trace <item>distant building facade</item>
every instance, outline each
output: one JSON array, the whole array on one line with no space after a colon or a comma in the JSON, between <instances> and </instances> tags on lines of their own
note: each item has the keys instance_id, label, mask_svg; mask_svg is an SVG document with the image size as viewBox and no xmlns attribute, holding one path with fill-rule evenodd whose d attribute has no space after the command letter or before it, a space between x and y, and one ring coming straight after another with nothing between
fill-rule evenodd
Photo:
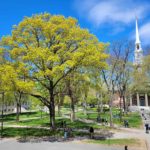
<instances>
[{"instance_id":1,"label":"distant building facade","mask_svg":"<svg viewBox=\"0 0 150 150\"><path fill-rule=\"evenodd\" d=\"M141 45L140 36L139 38L138 22L136 18L136 38L135 45L134 58L134 62L133 62L136 68L140 71L140 66L142 65L143 59L143 51ZM147 93L139 92L137 92L133 94L130 97L130 106L146 106L146 107L150 106L150 95Z\"/></svg>"}]
</instances>

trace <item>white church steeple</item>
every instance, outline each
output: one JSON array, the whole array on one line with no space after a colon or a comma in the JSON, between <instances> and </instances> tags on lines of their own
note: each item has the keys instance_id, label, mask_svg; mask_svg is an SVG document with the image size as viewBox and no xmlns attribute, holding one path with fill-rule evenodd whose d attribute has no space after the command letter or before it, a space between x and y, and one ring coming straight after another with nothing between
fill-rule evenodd
<instances>
[{"instance_id":1,"label":"white church steeple","mask_svg":"<svg viewBox=\"0 0 150 150\"><path fill-rule=\"evenodd\" d=\"M139 34L138 27L138 22L136 17L136 40L135 44L140 44Z\"/></svg>"},{"instance_id":2,"label":"white church steeple","mask_svg":"<svg viewBox=\"0 0 150 150\"><path fill-rule=\"evenodd\" d=\"M141 44L139 36L138 25L138 21L136 17L136 38L135 45L134 58L134 64L138 66L140 66L142 63L143 55L143 51L141 47Z\"/></svg>"}]
</instances>

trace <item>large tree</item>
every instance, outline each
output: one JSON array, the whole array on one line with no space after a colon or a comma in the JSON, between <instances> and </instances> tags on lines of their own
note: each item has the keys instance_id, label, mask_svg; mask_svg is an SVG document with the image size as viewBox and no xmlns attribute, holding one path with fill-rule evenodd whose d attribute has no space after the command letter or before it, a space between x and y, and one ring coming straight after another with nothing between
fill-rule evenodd
<instances>
[{"instance_id":1,"label":"large tree","mask_svg":"<svg viewBox=\"0 0 150 150\"><path fill-rule=\"evenodd\" d=\"M2 39L3 47L11 50L11 55L14 60L13 64L14 63L19 61L23 63L28 70L28 76L25 77L29 80L33 81L37 84L47 93L43 95L38 88L35 88L33 93L31 90L31 95L39 99L48 107L50 114L50 125L53 129L55 126L55 102L56 88L60 81L63 79L74 70L81 66L98 66L105 67L105 58L107 57L104 51L106 44L100 43L96 37L87 31L89 30L81 29L76 20L70 17L66 18L62 16L53 16L49 14L45 13L46 14L35 15L31 17L26 17L18 26L14 26L11 36L7 36Z\"/></svg>"},{"instance_id":2,"label":"large tree","mask_svg":"<svg viewBox=\"0 0 150 150\"><path fill-rule=\"evenodd\" d=\"M120 99L123 99L123 102L124 110L126 110L126 105L125 98L126 96L129 83L131 81L130 74L131 68L130 61L132 45L131 42L123 41L118 41L113 43L112 43L109 48L110 54L108 61L109 66L107 70L102 70L104 82L105 82L108 91L108 95L110 96L109 106L110 104L110 126L113 126L113 119L112 108L115 92L119 93ZM120 102L121 104L121 101Z\"/></svg>"}]
</instances>

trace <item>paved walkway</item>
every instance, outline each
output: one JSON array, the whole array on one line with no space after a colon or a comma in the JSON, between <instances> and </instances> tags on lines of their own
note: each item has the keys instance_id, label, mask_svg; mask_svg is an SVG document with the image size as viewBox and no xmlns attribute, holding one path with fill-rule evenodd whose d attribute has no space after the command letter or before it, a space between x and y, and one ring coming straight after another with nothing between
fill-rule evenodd
<instances>
[{"instance_id":1,"label":"paved walkway","mask_svg":"<svg viewBox=\"0 0 150 150\"><path fill-rule=\"evenodd\" d=\"M43 141L35 142L25 142L25 143L17 141L18 140L12 139L2 139L4 140L0 141L0 150L32 150L61 150L59 149L64 150L96 150L124 150L124 147L111 146L105 145L93 144L83 143L79 141L67 142L47 142ZM130 148L129 150L135 150L134 148ZM138 150L143 150L141 149L135 149Z\"/></svg>"},{"instance_id":2,"label":"paved walkway","mask_svg":"<svg viewBox=\"0 0 150 150\"><path fill-rule=\"evenodd\" d=\"M143 121L143 125L144 125L143 127L145 131L145 125L145 124L149 124L149 128L150 126L150 110L141 110L140 113L141 111L141 116ZM144 133L145 137L148 150L150 150L150 133L148 133L146 134L144 130Z\"/></svg>"}]
</instances>

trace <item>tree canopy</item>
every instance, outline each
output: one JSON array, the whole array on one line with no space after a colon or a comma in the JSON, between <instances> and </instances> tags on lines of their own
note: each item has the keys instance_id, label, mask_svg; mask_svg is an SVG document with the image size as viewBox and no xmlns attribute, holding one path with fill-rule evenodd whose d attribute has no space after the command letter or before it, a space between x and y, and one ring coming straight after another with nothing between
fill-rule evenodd
<instances>
[{"instance_id":1,"label":"tree canopy","mask_svg":"<svg viewBox=\"0 0 150 150\"><path fill-rule=\"evenodd\" d=\"M66 18L63 16L53 16L47 13L44 14L34 15L31 17L25 17L23 21L17 26L13 26L12 35L8 36L2 38L1 43L1 47L6 50L10 52L11 64L17 67L21 78L29 82L34 83L34 87L29 93L33 96L40 99L50 110L50 114L51 126L54 127L55 117L55 102L54 98L56 94L56 88L60 81L62 80L73 71L79 68L92 66L101 69L106 67L106 61L105 61L108 56L103 52L108 44L100 43L94 35L90 34L88 30L80 28L80 27L76 19L70 17ZM41 91L45 91L47 93L46 95ZM43 90L39 91L39 86ZM20 82L17 86L21 86Z\"/></svg>"}]
</instances>

